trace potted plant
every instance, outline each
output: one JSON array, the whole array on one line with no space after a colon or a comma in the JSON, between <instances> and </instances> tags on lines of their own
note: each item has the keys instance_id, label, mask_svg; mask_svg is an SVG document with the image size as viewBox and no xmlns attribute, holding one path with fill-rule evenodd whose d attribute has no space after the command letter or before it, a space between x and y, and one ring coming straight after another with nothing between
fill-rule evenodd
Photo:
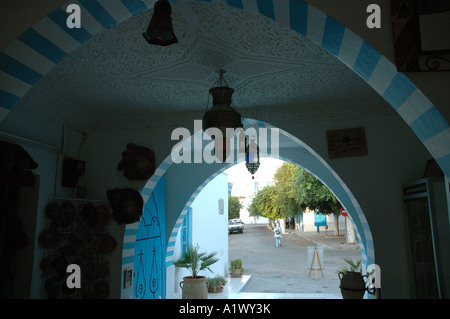
<instances>
[{"instance_id":1,"label":"potted plant","mask_svg":"<svg viewBox=\"0 0 450 319\"><path fill-rule=\"evenodd\" d=\"M344 261L349 265L344 267L338 272L338 276L340 280L340 288L343 299L362 299L366 290L364 281L363 276L361 272L361 268L362 260L353 261L352 259L345 259L344 257Z\"/></svg>"},{"instance_id":2,"label":"potted plant","mask_svg":"<svg viewBox=\"0 0 450 319\"><path fill-rule=\"evenodd\" d=\"M209 292L215 293L223 291L223 287L226 285L226 281L224 277L218 275L216 276L211 278L207 278L206 281L207 287Z\"/></svg>"},{"instance_id":3,"label":"potted plant","mask_svg":"<svg viewBox=\"0 0 450 319\"><path fill-rule=\"evenodd\" d=\"M231 260L230 265L230 269L229 267L231 277L241 277L244 270L242 267L242 262L241 258L236 258L238 259Z\"/></svg>"},{"instance_id":4,"label":"potted plant","mask_svg":"<svg viewBox=\"0 0 450 319\"><path fill-rule=\"evenodd\" d=\"M183 277L183 281L179 282L182 289L182 299L207 299L208 297L206 281L206 277L198 275L200 271L207 269L212 272L209 267L219 260L215 257L218 252L213 252L208 254L204 252L199 252L199 247L198 245L194 247L187 247L186 253L178 260L174 261L174 265L177 267L185 268L190 270L192 275Z\"/></svg>"}]
</instances>

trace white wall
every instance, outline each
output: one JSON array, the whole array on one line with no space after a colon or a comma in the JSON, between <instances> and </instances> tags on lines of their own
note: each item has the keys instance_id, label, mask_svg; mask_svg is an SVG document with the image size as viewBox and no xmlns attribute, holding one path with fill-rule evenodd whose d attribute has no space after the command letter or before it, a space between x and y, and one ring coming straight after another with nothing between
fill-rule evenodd
<instances>
[{"instance_id":1,"label":"white wall","mask_svg":"<svg viewBox=\"0 0 450 319\"><path fill-rule=\"evenodd\" d=\"M214 274L225 275L228 273L228 186L227 175L222 173L210 182L200 193L192 205L193 210L192 219L192 243L200 245L200 250L208 252L217 251L219 260L216 264L212 265L211 269ZM223 214L219 213L219 199L223 199L224 203L223 210ZM204 275L211 276L211 272L205 270Z\"/></svg>"},{"instance_id":2,"label":"white wall","mask_svg":"<svg viewBox=\"0 0 450 319\"><path fill-rule=\"evenodd\" d=\"M219 261L210 267L212 271L204 270L199 274L208 277L212 277L216 275L227 276L228 274L228 187L227 174L221 173L203 188L194 201L191 206L190 233L190 240L192 244L200 247L199 251L208 253L216 251ZM189 271L183 268L177 268L172 265L166 269L166 299L176 299L181 298L181 291L179 284L183 277L191 275ZM174 250L174 260L180 257L181 253L180 233L179 231ZM219 214L219 198L224 200L223 214Z\"/></svg>"}]
</instances>

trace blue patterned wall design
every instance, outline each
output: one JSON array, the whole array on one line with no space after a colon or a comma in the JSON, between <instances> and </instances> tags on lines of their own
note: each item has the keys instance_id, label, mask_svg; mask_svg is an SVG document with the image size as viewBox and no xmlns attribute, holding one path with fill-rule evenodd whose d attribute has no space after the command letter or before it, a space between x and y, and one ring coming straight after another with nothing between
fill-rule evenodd
<instances>
[{"instance_id":1,"label":"blue patterned wall design","mask_svg":"<svg viewBox=\"0 0 450 319\"><path fill-rule=\"evenodd\" d=\"M165 190L166 192L165 177L161 178L149 197L145 205L143 214L137 231L135 244L133 294L136 299L160 299L165 298L165 202Z\"/></svg>"}]
</instances>

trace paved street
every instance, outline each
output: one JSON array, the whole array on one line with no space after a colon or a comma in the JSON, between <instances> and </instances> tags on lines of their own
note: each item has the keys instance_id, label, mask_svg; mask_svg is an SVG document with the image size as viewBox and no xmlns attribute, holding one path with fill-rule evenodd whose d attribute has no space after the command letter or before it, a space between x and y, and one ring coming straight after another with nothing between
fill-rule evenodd
<instances>
[{"instance_id":1,"label":"paved street","mask_svg":"<svg viewBox=\"0 0 450 319\"><path fill-rule=\"evenodd\" d=\"M339 280L336 271L345 265L343 258L361 259L361 251L356 245L344 245L345 237L326 236L324 231L319 234L317 232L303 233L292 230L287 234L283 235L281 247L276 247L273 232L264 225L246 225L243 234L235 234L229 235L229 259L242 258L245 274L251 275L251 279L244 289L243 292L298 293L313 293L334 294L340 299ZM323 261L321 260L323 271L323 278L320 270L318 274L318 280L316 280L314 270L310 273L308 262L308 246L315 246L318 242L323 248ZM333 234L328 231L328 235ZM315 240L315 243L310 240Z\"/></svg>"}]
</instances>

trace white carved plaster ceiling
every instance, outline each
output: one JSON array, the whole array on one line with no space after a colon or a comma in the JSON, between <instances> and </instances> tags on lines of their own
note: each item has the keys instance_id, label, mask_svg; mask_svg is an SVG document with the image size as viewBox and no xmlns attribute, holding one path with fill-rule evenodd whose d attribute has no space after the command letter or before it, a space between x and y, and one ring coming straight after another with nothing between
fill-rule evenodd
<instances>
[{"instance_id":1,"label":"white carved plaster ceiling","mask_svg":"<svg viewBox=\"0 0 450 319\"><path fill-rule=\"evenodd\" d=\"M200 119L211 99L208 92L217 79L219 69L227 70L224 76L230 87L236 89L233 98L234 106L242 115L272 122L305 119L338 118L390 113L384 101L367 84L333 56L288 28L259 14L241 10L217 3L177 2L172 4L174 29L179 43L166 47L149 45L140 34L147 28L153 9L135 16L92 38L57 65L22 99L20 107L29 107L63 120L83 129L137 129L143 127L163 127L180 125L188 117Z\"/></svg>"}]
</instances>

